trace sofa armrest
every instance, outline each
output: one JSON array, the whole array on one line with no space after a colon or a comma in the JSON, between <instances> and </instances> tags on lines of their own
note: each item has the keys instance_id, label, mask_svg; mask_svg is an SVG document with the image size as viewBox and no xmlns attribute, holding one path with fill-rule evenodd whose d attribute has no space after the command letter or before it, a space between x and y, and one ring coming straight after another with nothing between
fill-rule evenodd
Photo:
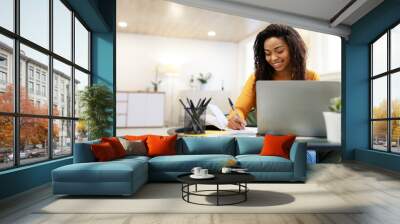
<instances>
[{"instance_id":1,"label":"sofa armrest","mask_svg":"<svg viewBox=\"0 0 400 224\"><path fill-rule=\"evenodd\" d=\"M101 141L96 140L96 141L85 142L81 143L75 143L74 147L73 158L73 163L78 163L95 162L96 160L91 150L91 145L99 143Z\"/></svg>"},{"instance_id":2,"label":"sofa armrest","mask_svg":"<svg viewBox=\"0 0 400 224\"><path fill-rule=\"evenodd\" d=\"M305 142L297 142L297 141L293 143L293 144L290 151L290 159L294 164L294 166L293 177L295 181L305 181L306 179L306 159L307 143Z\"/></svg>"}]
</instances>

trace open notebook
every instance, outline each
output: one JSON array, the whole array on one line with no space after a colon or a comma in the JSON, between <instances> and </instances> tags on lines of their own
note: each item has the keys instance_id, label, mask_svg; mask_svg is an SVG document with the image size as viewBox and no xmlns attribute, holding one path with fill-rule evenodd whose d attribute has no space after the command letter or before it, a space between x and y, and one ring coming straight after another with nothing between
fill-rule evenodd
<instances>
[{"instance_id":1,"label":"open notebook","mask_svg":"<svg viewBox=\"0 0 400 224\"><path fill-rule=\"evenodd\" d=\"M215 128L219 130L223 130L227 131L227 134L235 135L238 134L248 134L253 135L257 134L257 128L251 127L247 127L243 130L234 130L227 127L228 121L226 117L219 107L213 104L209 104L207 108L206 121L206 125L209 126L214 126Z\"/></svg>"}]
</instances>

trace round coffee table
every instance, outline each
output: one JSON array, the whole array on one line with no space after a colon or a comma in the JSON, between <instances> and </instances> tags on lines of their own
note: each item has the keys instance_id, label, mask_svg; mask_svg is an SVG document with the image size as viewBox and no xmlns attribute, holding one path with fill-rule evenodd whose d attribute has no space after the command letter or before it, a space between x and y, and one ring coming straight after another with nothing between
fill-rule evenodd
<instances>
[{"instance_id":1,"label":"round coffee table","mask_svg":"<svg viewBox=\"0 0 400 224\"><path fill-rule=\"evenodd\" d=\"M182 183L181 192L182 190L182 199L189 203L203 205L217 205L217 206L238 204L247 200L247 193L249 190L246 184L255 180L255 178L253 175L246 173L231 173L225 174L219 173L213 174L215 177L211 179L194 179L190 177L191 173L188 174L183 174L178 176L176 179ZM190 200L190 196L216 197L216 204L207 204L197 203ZM239 200L229 203L221 203L221 197L231 197L234 196L240 196ZM196 185L215 185L217 189L213 190L198 190ZM237 190L228 190L220 189L220 185L234 185L238 186ZM196 186L194 191L190 191L190 186L194 186L192 185ZM215 194L205 194L210 192L215 192Z\"/></svg>"}]
</instances>

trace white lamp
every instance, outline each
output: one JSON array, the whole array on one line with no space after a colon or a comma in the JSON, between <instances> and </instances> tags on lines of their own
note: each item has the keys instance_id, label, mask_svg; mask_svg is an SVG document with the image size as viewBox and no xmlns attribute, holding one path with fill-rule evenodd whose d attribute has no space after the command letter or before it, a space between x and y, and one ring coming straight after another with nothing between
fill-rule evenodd
<instances>
[{"instance_id":1,"label":"white lamp","mask_svg":"<svg viewBox=\"0 0 400 224\"><path fill-rule=\"evenodd\" d=\"M181 72L181 68L180 65L176 64L159 64L157 67L157 76L160 75L169 77L171 83L170 88L170 102L171 106L170 111L170 121L169 125L172 126L173 124L173 116L174 100L173 102L174 96L175 82L174 78L178 77L179 76ZM158 79L158 77L155 78Z\"/></svg>"}]
</instances>

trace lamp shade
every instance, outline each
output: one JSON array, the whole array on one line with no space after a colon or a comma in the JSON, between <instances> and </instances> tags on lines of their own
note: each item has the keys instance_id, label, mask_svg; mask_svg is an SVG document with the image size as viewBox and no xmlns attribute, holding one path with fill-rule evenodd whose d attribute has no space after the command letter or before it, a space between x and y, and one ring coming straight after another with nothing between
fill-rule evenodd
<instances>
[{"instance_id":1,"label":"lamp shade","mask_svg":"<svg viewBox=\"0 0 400 224\"><path fill-rule=\"evenodd\" d=\"M178 76L180 73L180 66L175 64L160 64L157 66L158 74L168 76Z\"/></svg>"}]
</instances>

